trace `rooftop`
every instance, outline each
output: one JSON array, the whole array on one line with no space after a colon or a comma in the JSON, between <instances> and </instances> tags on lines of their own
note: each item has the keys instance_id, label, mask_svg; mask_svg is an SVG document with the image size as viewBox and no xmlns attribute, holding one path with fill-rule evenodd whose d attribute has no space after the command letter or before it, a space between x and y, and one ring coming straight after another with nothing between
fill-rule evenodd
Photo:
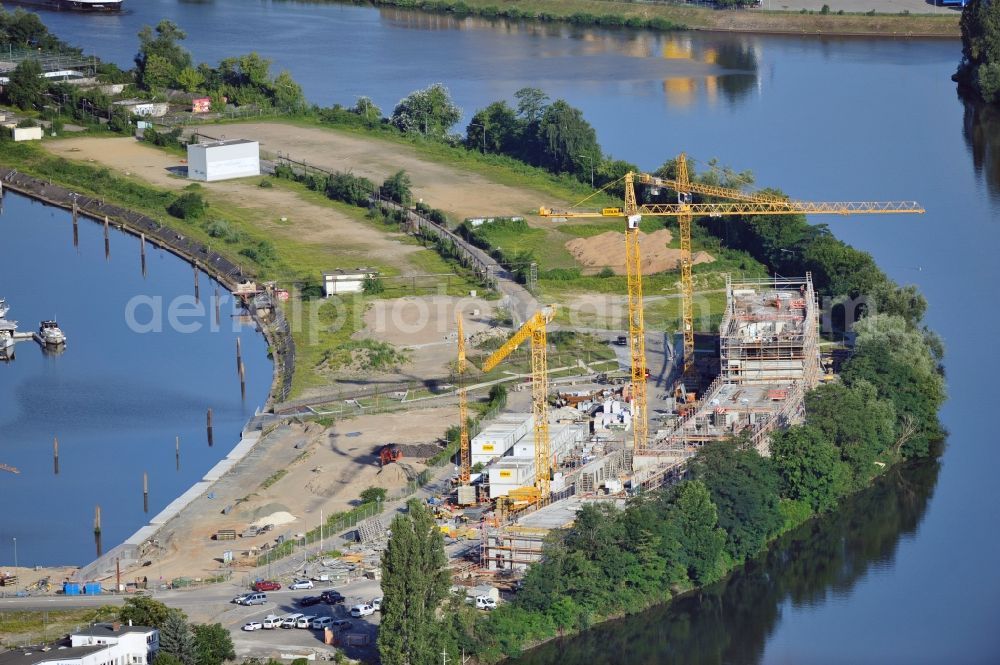
<instances>
[{"instance_id":1,"label":"rooftop","mask_svg":"<svg viewBox=\"0 0 1000 665\"><path fill-rule=\"evenodd\" d=\"M77 647L32 647L16 649L0 653L0 665L36 665L51 661L62 661L80 658L110 648L110 645L100 645Z\"/></svg>"},{"instance_id":2,"label":"rooftop","mask_svg":"<svg viewBox=\"0 0 1000 665\"><path fill-rule=\"evenodd\" d=\"M206 148L227 146L231 145L248 144L257 144L257 141L248 139L225 139L223 140L205 142L200 142L196 144L192 144L188 147L202 147Z\"/></svg>"},{"instance_id":3,"label":"rooftop","mask_svg":"<svg viewBox=\"0 0 1000 665\"><path fill-rule=\"evenodd\" d=\"M71 634L75 636L106 637L117 637L129 633L148 633L157 629L147 626L131 625L114 623L95 623L83 629L75 631Z\"/></svg>"}]
</instances>

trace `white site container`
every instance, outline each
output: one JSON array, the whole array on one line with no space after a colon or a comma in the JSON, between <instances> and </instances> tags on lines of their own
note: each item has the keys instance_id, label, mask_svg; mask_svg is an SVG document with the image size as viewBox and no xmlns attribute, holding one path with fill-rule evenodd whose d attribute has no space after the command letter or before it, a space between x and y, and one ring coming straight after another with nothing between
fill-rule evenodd
<instances>
[{"instance_id":1,"label":"white site container","mask_svg":"<svg viewBox=\"0 0 1000 665\"><path fill-rule=\"evenodd\" d=\"M535 475L535 466L533 458L524 458L506 457L496 462L490 466L488 472L490 483L490 498L495 498L501 496L507 496L510 490L521 487L534 485Z\"/></svg>"},{"instance_id":2,"label":"white site container","mask_svg":"<svg viewBox=\"0 0 1000 665\"><path fill-rule=\"evenodd\" d=\"M189 179L207 182L260 175L259 144L256 140L237 139L187 145Z\"/></svg>"}]
</instances>

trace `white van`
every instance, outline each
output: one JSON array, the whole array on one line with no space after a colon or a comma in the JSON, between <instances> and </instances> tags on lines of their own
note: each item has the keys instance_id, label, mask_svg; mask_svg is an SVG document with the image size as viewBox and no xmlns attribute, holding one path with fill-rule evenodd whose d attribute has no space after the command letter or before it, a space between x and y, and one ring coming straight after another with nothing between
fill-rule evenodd
<instances>
[{"instance_id":1,"label":"white van","mask_svg":"<svg viewBox=\"0 0 1000 665\"><path fill-rule=\"evenodd\" d=\"M319 617L314 619L311 626L315 630L322 630L328 627L332 627L333 619L330 617Z\"/></svg>"},{"instance_id":2,"label":"white van","mask_svg":"<svg viewBox=\"0 0 1000 665\"><path fill-rule=\"evenodd\" d=\"M353 606L350 610L350 616L357 618L373 615L375 611L374 607L369 604L360 604Z\"/></svg>"},{"instance_id":3,"label":"white van","mask_svg":"<svg viewBox=\"0 0 1000 665\"><path fill-rule=\"evenodd\" d=\"M497 602L492 598L485 595L480 595L475 598L475 605L477 609L492 610L497 608Z\"/></svg>"},{"instance_id":4,"label":"white van","mask_svg":"<svg viewBox=\"0 0 1000 665\"><path fill-rule=\"evenodd\" d=\"M274 629L279 627L282 621L281 617L274 615L269 615L262 621L263 629Z\"/></svg>"},{"instance_id":5,"label":"white van","mask_svg":"<svg viewBox=\"0 0 1000 665\"><path fill-rule=\"evenodd\" d=\"M316 617L312 615L306 615L298 618L296 622L296 628L301 629L307 629L310 627L312 622Z\"/></svg>"}]
</instances>

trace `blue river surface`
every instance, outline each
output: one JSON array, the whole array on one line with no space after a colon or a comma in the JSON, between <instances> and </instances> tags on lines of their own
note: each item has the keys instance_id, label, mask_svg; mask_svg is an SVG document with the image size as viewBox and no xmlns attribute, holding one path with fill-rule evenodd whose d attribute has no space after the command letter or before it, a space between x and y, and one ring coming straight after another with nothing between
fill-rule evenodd
<instances>
[{"instance_id":1,"label":"blue river surface","mask_svg":"<svg viewBox=\"0 0 1000 665\"><path fill-rule=\"evenodd\" d=\"M106 260L103 225L80 217L78 249L74 247L70 213L6 191L0 221L0 294L11 308L8 317L19 322L21 332L37 330L40 320L55 318L69 339L62 354L45 353L33 340L18 343L14 360L0 364L0 461L21 471L0 476L3 512L0 522L0 562L13 563L15 542L19 565L85 564L97 554L93 536L95 507L101 506L103 546L106 550L122 541L200 478L238 442L242 426L266 400L273 373L264 337L248 326L237 331L231 295L202 271L199 276L202 315L195 301L193 267L172 254L147 244L147 277L142 277L139 238L112 229L109 235L110 258ZM248 383L246 401L242 401L235 359L236 336L241 342ZM214 446L207 445L206 421L208 408L213 408ZM149 515L143 513L143 472L149 479ZM212 301L217 287L222 305L217 326ZM59 439L59 475L54 474L53 439ZM176 468L175 443L180 436L180 470Z\"/></svg>"},{"instance_id":2,"label":"blue river surface","mask_svg":"<svg viewBox=\"0 0 1000 665\"><path fill-rule=\"evenodd\" d=\"M437 81L447 84L467 120L475 110L530 84L581 108L607 152L651 170L682 150L695 158L698 169L713 157L739 170L751 169L759 185L776 187L806 201L916 199L928 209L924 216L823 218L839 237L871 253L895 280L917 284L929 300L927 323L946 341L949 400L941 414L949 435L940 463L908 467L852 502L839 516L811 525L724 586L667 608L630 618L524 656L530 663L1000 663L1000 579L995 562L1000 546L996 387L1000 357L991 351L1000 324L996 287L1000 280L1000 113L961 101L950 78L961 56L959 40L907 40L648 32L486 21L341 4L260 0L127 0L129 11L117 17L42 13L59 37L126 66L135 52L138 28L166 16L188 30L187 46L201 62L255 50L292 72L312 102L352 105L358 95L370 95L387 113L404 94ZM18 251L42 272L59 264L56 243L36 253ZM20 296L19 315L28 322L50 314L51 305ZM180 412L197 432L206 396L197 393ZM46 467L51 426L38 424L37 464ZM129 508L136 507L137 469L107 476L128 485ZM87 535L92 501L87 500L68 525ZM52 534L37 556L58 559L61 534ZM89 309L114 288L90 284L86 290ZM66 317L72 356L83 331ZM45 513L76 503L60 492ZM225 367L218 378L232 398L232 373ZM116 365L135 372L150 356ZM191 279L181 267L176 288L184 289ZM37 538L58 529L35 526ZM190 382L170 382L171 393ZM4 250L12 243L5 223ZM230 362L224 343L219 356Z\"/></svg>"}]
</instances>

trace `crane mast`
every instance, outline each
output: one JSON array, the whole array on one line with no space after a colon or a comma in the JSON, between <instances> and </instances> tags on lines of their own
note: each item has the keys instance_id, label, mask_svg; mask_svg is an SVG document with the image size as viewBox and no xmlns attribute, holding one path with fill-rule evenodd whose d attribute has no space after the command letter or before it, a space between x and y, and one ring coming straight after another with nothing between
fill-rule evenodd
<instances>
[{"instance_id":1,"label":"crane mast","mask_svg":"<svg viewBox=\"0 0 1000 665\"><path fill-rule=\"evenodd\" d=\"M468 484L471 476L470 453L470 441L468 427L467 394L464 378L466 367L465 338L461 311L456 311L456 319L458 331L458 347L457 370L459 385L458 395L459 399L460 429L460 465L459 480L462 485Z\"/></svg>"},{"instance_id":2,"label":"crane mast","mask_svg":"<svg viewBox=\"0 0 1000 665\"><path fill-rule=\"evenodd\" d=\"M554 318L555 306L550 306L536 312L531 318L482 364L482 372L488 372L494 368L520 345L530 339L532 388L532 410L534 421L535 484L541 500L545 500L549 496L551 472L547 395L547 353L546 325Z\"/></svg>"}]
</instances>

